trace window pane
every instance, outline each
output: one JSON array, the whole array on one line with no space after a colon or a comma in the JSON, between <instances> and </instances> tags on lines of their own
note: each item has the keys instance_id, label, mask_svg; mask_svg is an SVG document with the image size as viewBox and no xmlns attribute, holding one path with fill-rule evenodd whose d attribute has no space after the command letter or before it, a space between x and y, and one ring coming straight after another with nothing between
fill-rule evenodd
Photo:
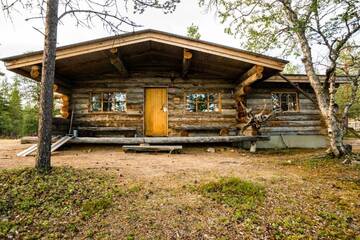
<instances>
[{"instance_id":1,"label":"window pane","mask_svg":"<svg viewBox=\"0 0 360 240\"><path fill-rule=\"evenodd\" d=\"M101 93L93 93L91 96L91 102L101 102Z\"/></svg>"},{"instance_id":2,"label":"window pane","mask_svg":"<svg viewBox=\"0 0 360 240\"><path fill-rule=\"evenodd\" d=\"M286 93L282 93L281 96L281 110L284 111L288 111L288 94Z\"/></svg>"},{"instance_id":3,"label":"window pane","mask_svg":"<svg viewBox=\"0 0 360 240\"><path fill-rule=\"evenodd\" d=\"M292 93L288 94L288 110L291 111L296 111L297 109L297 95L295 93Z\"/></svg>"},{"instance_id":4,"label":"window pane","mask_svg":"<svg viewBox=\"0 0 360 240\"><path fill-rule=\"evenodd\" d=\"M104 93L104 96L103 100L106 101L112 101L112 99L113 93Z\"/></svg>"},{"instance_id":5,"label":"window pane","mask_svg":"<svg viewBox=\"0 0 360 240\"><path fill-rule=\"evenodd\" d=\"M114 107L114 111L126 112L124 111L128 110L126 108L126 102L116 102Z\"/></svg>"},{"instance_id":6,"label":"window pane","mask_svg":"<svg viewBox=\"0 0 360 240\"><path fill-rule=\"evenodd\" d=\"M209 94L209 107L208 111L211 112L218 112L219 110L219 102L218 104L219 99L219 95L217 94Z\"/></svg>"},{"instance_id":7,"label":"window pane","mask_svg":"<svg viewBox=\"0 0 360 240\"><path fill-rule=\"evenodd\" d=\"M123 101L123 102L126 101L126 93L119 92L115 92L117 93L114 93L115 100L116 102Z\"/></svg>"},{"instance_id":8,"label":"window pane","mask_svg":"<svg viewBox=\"0 0 360 240\"><path fill-rule=\"evenodd\" d=\"M272 93L272 105L273 111L279 111L281 110L280 103L280 94L278 93Z\"/></svg>"},{"instance_id":9,"label":"window pane","mask_svg":"<svg viewBox=\"0 0 360 240\"><path fill-rule=\"evenodd\" d=\"M112 111L112 107L113 103L111 102L105 102L104 100L103 105L103 111Z\"/></svg>"},{"instance_id":10,"label":"window pane","mask_svg":"<svg viewBox=\"0 0 360 240\"><path fill-rule=\"evenodd\" d=\"M91 111L96 112L101 111L101 102L92 102L91 105Z\"/></svg>"},{"instance_id":11,"label":"window pane","mask_svg":"<svg viewBox=\"0 0 360 240\"><path fill-rule=\"evenodd\" d=\"M197 103L198 109L197 107L198 111L199 112L207 112L208 111L207 108L207 102L199 102Z\"/></svg>"},{"instance_id":12,"label":"window pane","mask_svg":"<svg viewBox=\"0 0 360 240\"><path fill-rule=\"evenodd\" d=\"M196 98L195 94L190 94L186 96L186 110L189 112L195 112L196 110Z\"/></svg>"}]
</instances>

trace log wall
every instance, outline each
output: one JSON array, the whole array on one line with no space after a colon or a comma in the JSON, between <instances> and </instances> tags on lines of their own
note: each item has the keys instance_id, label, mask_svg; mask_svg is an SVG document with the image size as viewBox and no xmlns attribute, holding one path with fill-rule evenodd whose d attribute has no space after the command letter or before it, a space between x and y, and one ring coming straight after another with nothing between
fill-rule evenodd
<instances>
[{"instance_id":1,"label":"log wall","mask_svg":"<svg viewBox=\"0 0 360 240\"><path fill-rule=\"evenodd\" d=\"M257 83L253 85L251 93L248 94L247 99L247 106L261 111L266 103L267 111L271 111L272 104L271 95L272 92L297 92L299 99L299 111L295 112L284 112L280 113L266 123L260 130L262 134L279 135L281 134L286 135L322 135L326 134L326 130L324 122L321 119L320 112L315 104L309 99L295 89L288 83L274 83L265 82L261 83ZM314 99L316 99L315 95L309 84L305 83L298 86L309 94Z\"/></svg>"},{"instance_id":2,"label":"log wall","mask_svg":"<svg viewBox=\"0 0 360 240\"><path fill-rule=\"evenodd\" d=\"M91 127L122 127L131 128L136 127L136 136L143 136L143 122L144 88L149 87L168 87L168 106L169 136L189 136L212 135L219 135L220 129L225 128L231 129L228 135L235 135L236 117L236 108L233 94L235 84L227 80L211 79L185 79L177 78L172 80L168 78L144 78L139 77L127 79L121 79L114 77L107 79L74 82L72 91L71 100L75 107L74 122L74 126ZM282 113L267 123L261 130L262 133L271 135L288 134L310 135L324 134L324 125L320 118L319 111L315 105L308 99L299 92L300 111L296 112ZM93 91L125 91L127 94L127 113L95 113L89 112L89 93ZM203 91L221 93L222 111L217 113L192 113L186 112L186 106L185 97L187 92L201 92ZM247 106L259 110L266 104L269 111L271 110L271 92L274 91L288 90L297 91L288 84L282 83L272 83L264 82L254 84L251 91L247 97ZM315 97L309 85L303 84L302 88L315 98ZM209 131L210 126L215 128ZM201 129L205 127L209 129Z\"/></svg>"},{"instance_id":3,"label":"log wall","mask_svg":"<svg viewBox=\"0 0 360 240\"><path fill-rule=\"evenodd\" d=\"M178 78L172 80L168 78L139 78L123 79L114 78L99 80L75 82L71 99L75 107L74 122L74 126L91 127L136 127L136 136L143 136L143 124L144 88L149 87L168 87L168 108L169 136L179 136L183 134L185 130L192 127L199 128L187 131L187 136L199 135L203 134L207 135L214 134L218 135L220 129L224 127L229 128L234 127L236 123L235 118L236 112L233 97L233 92L234 84L225 80L203 79L182 79ZM123 113L95 113L89 112L89 93L93 91L125 91L127 94L127 112ZM185 97L187 92L204 92L202 91L218 93L221 93L222 105L222 111L214 113L192 113L186 112L186 106ZM213 126L217 128L216 132L201 129L202 126L210 127Z\"/></svg>"}]
</instances>

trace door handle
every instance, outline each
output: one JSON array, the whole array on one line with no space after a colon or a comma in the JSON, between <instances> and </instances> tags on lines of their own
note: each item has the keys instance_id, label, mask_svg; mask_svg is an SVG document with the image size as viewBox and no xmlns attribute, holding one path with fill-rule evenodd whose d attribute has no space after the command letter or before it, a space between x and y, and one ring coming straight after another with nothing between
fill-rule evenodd
<instances>
[{"instance_id":1,"label":"door handle","mask_svg":"<svg viewBox=\"0 0 360 240\"><path fill-rule=\"evenodd\" d=\"M168 109L166 105L164 104L162 108L163 112L168 112Z\"/></svg>"}]
</instances>

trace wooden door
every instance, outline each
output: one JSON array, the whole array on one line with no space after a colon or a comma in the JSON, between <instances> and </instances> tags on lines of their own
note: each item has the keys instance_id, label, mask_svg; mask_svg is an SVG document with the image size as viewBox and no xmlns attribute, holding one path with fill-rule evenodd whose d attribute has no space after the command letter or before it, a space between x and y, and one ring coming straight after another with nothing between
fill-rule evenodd
<instances>
[{"instance_id":1,"label":"wooden door","mask_svg":"<svg viewBox=\"0 0 360 240\"><path fill-rule=\"evenodd\" d=\"M168 103L167 88L145 88L145 115L144 119L145 136L168 136Z\"/></svg>"}]
</instances>

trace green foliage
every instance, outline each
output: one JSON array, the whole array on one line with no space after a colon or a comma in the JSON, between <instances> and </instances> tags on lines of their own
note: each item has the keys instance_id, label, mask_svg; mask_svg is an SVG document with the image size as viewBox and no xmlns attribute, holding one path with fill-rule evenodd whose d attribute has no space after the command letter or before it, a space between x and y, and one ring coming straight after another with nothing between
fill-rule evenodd
<instances>
[{"instance_id":1,"label":"green foliage","mask_svg":"<svg viewBox=\"0 0 360 240\"><path fill-rule=\"evenodd\" d=\"M263 52L272 49L282 49L283 55L290 54L300 57L300 44L297 37L298 33L305 34L309 42L311 47L326 45L326 39L330 44L334 42L333 48L336 48L338 41L342 39L348 31L358 28L356 24L351 24L359 21L358 11L360 4L357 0L344 1L332 0L305 0L283 1L279 0L271 1L245 0L199 0L199 6L216 7L221 22L226 25L225 32L238 37L242 46L252 51ZM320 26L320 32L317 26Z\"/></svg>"},{"instance_id":2,"label":"green foliage","mask_svg":"<svg viewBox=\"0 0 360 240\"><path fill-rule=\"evenodd\" d=\"M70 168L53 168L49 174L42 174L33 169L12 170L10 171L4 170L0 171L0 239L7 238L23 239L25 238L47 238L56 239L71 238L85 222L91 218L101 217L105 210L110 207L114 197L121 196L124 192L115 185L114 179L110 176L83 170L77 170Z\"/></svg>"},{"instance_id":3,"label":"green foliage","mask_svg":"<svg viewBox=\"0 0 360 240\"><path fill-rule=\"evenodd\" d=\"M338 89L338 90L336 94L336 101L339 106L339 110L343 110L345 106L349 101L351 94L351 86L348 84L342 84ZM354 103L352 107L350 108L349 115L350 118L354 118L359 119L360 117L360 89L358 89L357 92L357 98Z\"/></svg>"},{"instance_id":4,"label":"green foliage","mask_svg":"<svg viewBox=\"0 0 360 240\"><path fill-rule=\"evenodd\" d=\"M191 26L187 27L187 36L194 39L198 39L197 40L201 38L201 34L199 32L199 28L196 24L195 26L192 22Z\"/></svg>"},{"instance_id":5,"label":"green foliage","mask_svg":"<svg viewBox=\"0 0 360 240\"><path fill-rule=\"evenodd\" d=\"M244 181L234 177L228 178L223 178L218 181L205 184L200 186L199 190L203 195L212 199L220 203L225 204L235 209L234 214L237 220L243 219L251 212L256 210L257 206L263 202L265 195L265 191L264 187L258 184L248 181Z\"/></svg>"},{"instance_id":6,"label":"green foliage","mask_svg":"<svg viewBox=\"0 0 360 240\"><path fill-rule=\"evenodd\" d=\"M301 72L300 67L300 66L292 64L293 63L288 63L285 67L282 73L287 74L299 74Z\"/></svg>"},{"instance_id":7,"label":"green foliage","mask_svg":"<svg viewBox=\"0 0 360 240\"><path fill-rule=\"evenodd\" d=\"M40 87L38 83L23 77L17 76L13 78L11 84L5 77L0 83L0 136L11 137L18 137L26 135L35 135L37 132L38 116L38 104L37 104L39 97Z\"/></svg>"}]
</instances>

